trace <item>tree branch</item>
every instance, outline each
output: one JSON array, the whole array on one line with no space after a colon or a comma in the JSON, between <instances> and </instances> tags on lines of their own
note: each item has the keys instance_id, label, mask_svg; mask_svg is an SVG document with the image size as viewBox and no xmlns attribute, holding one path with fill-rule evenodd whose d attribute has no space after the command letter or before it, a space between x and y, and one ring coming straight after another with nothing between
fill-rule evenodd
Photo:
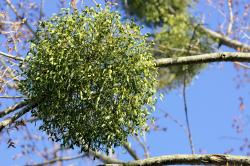
<instances>
[{"instance_id":1,"label":"tree branch","mask_svg":"<svg viewBox=\"0 0 250 166\"><path fill-rule=\"evenodd\" d=\"M39 17L39 21L43 19L41 18L45 15L43 13L44 5L44 0L41 0L40 5Z\"/></svg>"},{"instance_id":2,"label":"tree branch","mask_svg":"<svg viewBox=\"0 0 250 166\"><path fill-rule=\"evenodd\" d=\"M183 97L184 109L186 122L188 134L188 138L191 151L192 154L196 153L195 152L195 148L193 142L191 131L190 123L189 122L188 109L187 105L186 92L186 72L184 77L183 84Z\"/></svg>"},{"instance_id":3,"label":"tree branch","mask_svg":"<svg viewBox=\"0 0 250 166\"><path fill-rule=\"evenodd\" d=\"M34 164L27 164L24 166L41 166L46 165L53 164L59 161L66 161L73 160L81 158L88 156L89 153L92 156L94 156L101 160L103 162L108 164L110 163L121 164L122 162L123 161L117 160L112 158L95 151L91 150L90 149L88 154L82 154L77 156L71 157L62 157L58 158L60 157L47 161L43 162L44 163Z\"/></svg>"},{"instance_id":4,"label":"tree branch","mask_svg":"<svg viewBox=\"0 0 250 166\"><path fill-rule=\"evenodd\" d=\"M233 63L239 66L246 69L250 69L250 66L244 64L239 62L235 62Z\"/></svg>"},{"instance_id":5,"label":"tree branch","mask_svg":"<svg viewBox=\"0 0 250 166\"><path fill-rule=\"evenodd\" d=\"M250 51L250 45L245 44L237 40L234 40L222 34L209 29L204 27L200 26L200 29L212 38L214 39L218 39L221 43L222 44L231 48L245 52Z\"/></svg>"},{"instance_id":6,"label":"tree branch","mask_svg":"<svg viewBox=\"0 0 250 166\"><path fill-rule=\"evenodd\" d=\"M149 158L150 156L149 151L148 153L148 149L145 143L143 142L142 141L138 136L136 136L134 137L139 144L143 149L145 158Z\"/></svg>"},{"instance_id":7,"label":"tree branch","mask_svg":"<svg viewBox=\"0 0 250 166\"><path fill-rule=\"evenodd\" d=\"M94 151L90 149L88 153L89 154L93 156L94 156L100 160L104 163L107 164L112 164L110 163L115 164L119 164L123 163L123 162L117 159L113 158L112 158L101 153L96 151Z\"/></svg>"},{"instance_id":8,"label":"tree branch","mask_svg":"<svg viewBox=\"0 0 250 166\"><path fill-rule=\"evenodd\" d=\"M28 20L24 18L20 15L19 14L16 9L14 5L12 4L10 0L5 0L5 1L7 4L15 14L17 18L23 21L24 21L24 23L32 34L33 34L34 36L35 32L32 28L31 25L26 21Z\"/></svg>"},{"instance_id":9,"label":"tree branch","mask_svg":"<svg viewBox=\"0 0 250 166\"><path fill-rule=\"evenodd\" d=\"M96 0L92 0L92 1L97 7L98 4Z\"/></svg>"},{"instance_id":10,"label":"tree branch","mask_svg":"<svg viewBox=\"0 0 250 166\"><path fill-rule=\"evenodd\" d=\"M27 101L23 101L21 102L16 104L10 107L9 107L6 109L0 112L0 118L4 117L4 116L13 112L25 106L26 104L27 106Z\"/></svg>"},{"instance_id":11,"label":"tree branch","mask_svg":"<svg viewBox=\"0 0 250 166\"><path fill-rule=\"evenodd\" d=\"M141 166L152 165L156 166L169 165L178 165L182 164L197 165L197 164L202 165L200 164L207 165L212 165L210 164L217 165L234 165L249 166L250 164L250 157L237 156L229 155L211 154L209 155L170 155L145 159L143 160L139 160L126 163L118 164L106 164L106 166Z\"/></svg>"},{"instance_id":12,"label":"tree branch","mask_svg":"<svg viewBox=\"0 0 250 166\"><path fill-rule=\"evenodd\" d=\"M188 137L190 148L193 155L195 152L195 150L192 137L190 124L189 122L188 109L186 95L186 83L187 75L187 71L185 68L185 72L183 82L183 100L185 116L187 128L188 133ZM189 43L189 45L187 49L188 50L187 55L190 56L191 45L196 35L197 28L200 26L196 25L198 26L194 27L193 33Z\"/></svg>"},{"instance_id":13,"label":"tree branch","mask_svg":"<svg viewBox=\"0 0 250 166\"><path fill-rule=\"evenodd\" d=\"M6 129L16 128L20 126L25 126L28 124L26 123L31 123L36 121L39 119L37 118L31 118L26 120L20 119L22 120L16 120L13 124L12 122L13 125Z\"/></svg>"},{"instance_id":14,"label":"tree branch","mask_svg":"<svg viewBox=\"0 0 250 166\"><path fill-rule=\"evenodd\" d=\"M23 61L23 58L14 56L0 51L0 55L1 55L8 58L20 61Z\"/></svg>"},{"instance_id":15,"label":"tree branch","mask_svg":"<svg viewBox=\"0 0 250 166\"><path fill-rule=\"evenodd\" d=\"M34 164L27 164L24 166L41 166L53 164L60 161L66 161L73 160L81 158L86 157L86 154L81 154L83 155L80 155L72 157L64 157L56 158L48 161L42 162L44 163Z\"/></svg>"},{"instance_id":16,"label":"tree branch","mask_svg":"<svg viewBox=\"0 0 250 166\"><path fill-rule=\"evenodd\" d=\"M138 160L140 159L136 153L131 147L129 144L130 143L126 143L123 145L124 147L127 151L133 158L133 159Z\"/></svg>"},{"instance_id":17,"label":"tree branch","mask_svg":"<svg viewBox=\"0 0 250 166\"><path fill-rule=\"evenodd\" d=\"M232 5L232 0L227 0L228 4L229 16L229 23L227 29L227 35L229 36L231 33L233 25L234 19Z\"/></svg>"},{"instance_id":18,"label":"tree branch","mask_svg":"<svg viewBox=\"0 0 250 166\"><path fill-rule=\"evenodd\" d=\"M1 98L4 99L15 99L20 98L18 99L22 98L26 98L23 96L10 96L4 95L6 96L0 96L0 100Z\"/></svg>"},{"instance_id":19,"label":"tree branch","mask_svg":"<svg viewBox=\"0 0 250 166\"><path fill-rule=\"evenodd\" d=\"M1 122L0 123L0 132L7 126L13 123L22 116L28 112L32 109L36 107L38 105L34 103L32 103L30 104L15 114L11 117L6 119Z\"/></svg>"},{"instance_id":20,"label":"tree branch","mask_svg":"<svg viewBox=\"0 0 250 166\"><path fill-rule=\"evenodd\" d=\"M201 63L215 62L228 61L235 61L246 62L250 62L250 53L236 52L222 52L220 53L212 53L197 55L193 56L189 56L174 58L166 58L156 59L155 62L157 67L166 67L180 65L196 64Z\"/></svg>"}]
</instances>

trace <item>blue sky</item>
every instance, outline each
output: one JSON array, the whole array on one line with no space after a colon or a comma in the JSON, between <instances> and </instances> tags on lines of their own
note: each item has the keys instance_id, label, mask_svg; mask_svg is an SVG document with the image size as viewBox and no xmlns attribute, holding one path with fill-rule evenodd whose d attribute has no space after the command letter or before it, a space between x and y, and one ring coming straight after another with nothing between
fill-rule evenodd
<instances>
[{"instance_id":1,"label":"blue sky","mask_svg":"<svg viewBox=\"0 0 250 166\"><path fill-rule=\"evenodd\" d=\"M233 154L242 155L246 153L240 151L239 147L243 143L241 139L245 137L249 136L249 126L246 125L243 132L238 135L232 127L233 118L241 115L245 117L249 116L249 87L247 84L238 90L236 87L236 83L234 80L238 73L235 69L232 63L212 63L196 77L188 87L187 90L187 100L189 115L191 129L196 152L201 151L207 153L223 153L229 149L234 148ZM163 101L158 100L156 108L155 116L159 118L158 124L167 128L166 132L160 131L148 133L146 139L149 146L151 156L155 156L180 153L190 153L190 150L187 136L182 127L180 127L172 120L164 118L164 114L167 112L174 118L183 124L185 124L185 117L183 105L183 98L181 94L181 87L165 95ZM0 160L3 165L22 165L26 159L22 158L13 161L12 157L21 150L19 149L17 144L15 149L12 148L8 149L6 144L0 142ZM53 13L58 11L56 4L45 0L46 5L44 9L48 17ZM214 28L217 25L219 18L215 12L215 16L208 18L209 26ZM127 160L132 160L127 154L124 154L124 149L118 148L117 152L120 159ZM243 113L240 112L239 107L239 98L241 95L244 99L244 103L246 107ZM211 8L202 9L202 3L206 3L202 1L197 7L197 11L202 11L209 14L212 10ZM133 140L132 145L140 155L142 153L142 149ZM95 164L85 159L84 161L75 161L76 166L84 163L87 165ZM18 132L14 132L11 136L19 137ZM32 127L31 131L35 131L37 127ZM86 4L90 5L91 1L87 0ZM39 144L42 149L43 143ZM227 50L229 49L223 48L220 50Z\"/></svg>"}]
</instances>

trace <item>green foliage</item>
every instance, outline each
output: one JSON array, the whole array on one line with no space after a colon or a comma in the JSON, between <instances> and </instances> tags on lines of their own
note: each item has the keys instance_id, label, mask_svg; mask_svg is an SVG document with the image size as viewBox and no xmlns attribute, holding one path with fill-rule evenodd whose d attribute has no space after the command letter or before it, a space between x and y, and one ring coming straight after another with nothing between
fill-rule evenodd
<instances>
[{"instance_id":1,"label":"green foliage","mask_svg":"<svg viewBox=\"0 0 250 166\"><path fill-rule=\"evenodd\" d=\"M111 147L120 145L124 143L129 135L135 134L139 134L143 131L151 109L154 102L153 95L155 92L157 72L152 56L150 52L151 46L146 40L146 37L140 34L140 28L133 22L121 23L119 14L115 12L111 12L109 8L87 8L81 12L77 12L71 13L67 10L40 24L35 38L31 43L31 47L25 62L22 68L24 79L20 84L23 93L29 97L30 99L39 103L38 107L32 111L32 116L36 117L43 121L40 129L45 131L50 135L53 140L62 142L63 145L70 147L77 146L84 150L90 149L105 150Z\"/></svg>"},{"instance_id":2,"label":"green foliage","mask_svg":"<svg viewBox=\"0 0 250 166\"><path fill-rule=\"evenodd\" d=\"M188 6L196 4L191 0L146 0L148 1L140 0L127 0L127 5L124 0L121 0L123 8L127 11L127 13L139 19L138 21L144 23L150 27L155 28L154 33L152 34L155 45L153 53L156 58L173 58L183 56L196 55L200 53L209 52L211 51L211 40L207 39L203 34L199 32L199 29L192 25L197 21L191 19L191 17L188 11ZM159 89L171 89L179 86L183 81L185 77L186 81L190 82L195 75L203 69L207 65L201 65L197 65L177 66L176 67L162 68L159 69L158 86Z\"/></svg>"},{"instance_id":3,"label":"green foliage","mask_svg":"<svg viewBox=\"0 0 250 166\"><path fill-rule=\"evenodd\" d=\"M140 0L121 0L123 7L129 14L137 17L138 18L143 22L148 25L157 25L169 22L169 17L173 16L174 15L178 15L184 13L188 4L189 2L190 4L190 0Z\"/></svg>"},{"instance_id":4,"label":"green foliage","mask_svg":"<svg viewBox=\"0 0 250 166\"><path fill-rule=\"evenodd\" d=\"M168 19L171 24L166 24L162 27L160 31L154 34L155 35L154 39L156 44L155 43L154 56L157 58L172 58L184 56L197 55L206 52L206 53L211 51L211 45L212 41L210 40L200 32L198 26L195 27L189 23L189 18L183 15L179 15L177 16L173 16ZM190 82L197 73L201 71L206 65L202 64L198 64L194 65L175 66L167 68L159 68L158 88L162 88L169 89L174 88L179 85L183 83L184 77L186 80L186 82Z\"/></svg>"}]
</instances>

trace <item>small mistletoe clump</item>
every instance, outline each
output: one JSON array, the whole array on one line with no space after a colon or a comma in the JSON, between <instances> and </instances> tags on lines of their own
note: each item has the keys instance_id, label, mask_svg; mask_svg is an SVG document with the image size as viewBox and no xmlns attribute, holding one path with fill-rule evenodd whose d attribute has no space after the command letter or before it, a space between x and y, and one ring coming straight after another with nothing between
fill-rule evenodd
<instances>
[{"instance_id":1,"label":"small mistletoe clump","mask_svg":"<svg viewBox=\"0 0 250 166\"><path fill-rule=\"evenodd\" d=\"M140 28L132 22L121 23L119 14L115 12L111 12L109 8L87 8L81 12L70 13L69 10L65 10L61 13L44 22L41 22L34 38L31 43L31 48L22 67L24 79L20 83L22 93L35 102L39 103L36 109L32 110L32 116L39 118L42 122L40 129L47 132L53 140L61 142L63 146L71 147L75 146L79 147L83 150L91 149L104 150L113 146L117 146L124 143L129 135L138 134L143 130L154 101L152 97L155 91L157 73L152 56L150 52L151 45L147 43L146 38L140 34Z\"/></svg>"}]
</instances>

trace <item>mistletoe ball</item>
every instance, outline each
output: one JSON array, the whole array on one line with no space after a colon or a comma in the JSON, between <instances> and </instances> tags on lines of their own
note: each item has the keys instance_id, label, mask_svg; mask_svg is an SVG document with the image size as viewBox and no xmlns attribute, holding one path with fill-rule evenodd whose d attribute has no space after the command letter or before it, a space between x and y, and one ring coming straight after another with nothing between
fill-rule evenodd
<instances>
[{"instance_id":1,"label":"mistletoe ball","mask_svg":"<svg viewBox=\"0 0 250 166\"><path fill-rule=\"evenodd\" d=\"M66 10L46 21L40 23L34 39L31 42L31 48L21 68L24 79L20 83L21 91L32 101L38 103L38 106L32 110L32 115L42 121L40 129L47 132L52 140L57 141L68 147L79 147L83 150L91 149L102 150L106 150L111 147L121 145L126 141L128 136L134 134L139 134L144 128L153 104L154 100L152 96L155 92L156 78L157 76L153 58L150 52L151 45L146 41L146 37L141 35L139 27L133 21L125 22L121 22L119 14L111 11L107 6L103 9L99 7L93 8L86 7L82 12L71 12Z\"/></svg>"}]
</instances>

